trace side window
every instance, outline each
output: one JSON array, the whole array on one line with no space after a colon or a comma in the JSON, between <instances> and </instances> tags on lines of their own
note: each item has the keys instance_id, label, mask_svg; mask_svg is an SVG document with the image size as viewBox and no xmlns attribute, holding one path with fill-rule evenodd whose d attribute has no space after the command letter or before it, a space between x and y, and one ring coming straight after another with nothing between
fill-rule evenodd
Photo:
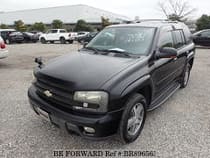
<instances>
[{"instance_id":1,"label":"side window","mask_svg":"<svg viewBox=\"0 0 210 158\"><path fill-rule=\"evenodd\" d=\"M1 36L5 37L7 33L8 32L1 32Z\"/></svg>"},{"instance_id":2,"label":"side window","mask_svg":"<svg viewBox=\"0 0 210 158\"><path fill-rule=\"evenodd\" d=\"M60 30L60 33L66 33L66 30Z\"/></svg>"},{"instance_id":3,"label":"side window","mask_svg":"<svg viewBox=\"0 0 210 158\"><path fill-rule=\"evenodd\" d=\"M58 30L51 30L51 33L57 33Z\"/></svg>"},{"instance_id":4,"label":"side window","mask_svg":"<svg viewBox=\"0 0 210 158\"><path fill-rule=\"evenodd\" d=\"M162 31L162 34L161 32L158 44L159 49L160 48L169 47L173 47L173 43L172 32L170 31Z\"/></svg>"},{"instance_id":5,"label":"side window","mask_svg":"<svg viewBox=\"0 0 210 158\"><path fill-rule=\"evenodd\" d=\"M57 33L57 30L50 30L46 33Z\"/></svg>"},{"instance_id":6,"label":"side window","mask_svg":"<svg viewBox=\"0 0 210 158\"><path fill-rule=\"evenodd\" d=\"M176 48L180 48L185 45L185 39L183 33L183 31L181 30L175 30L174 32L173 30L174 41L175 39L174 46Z\"/></svg>"}]
</instances>

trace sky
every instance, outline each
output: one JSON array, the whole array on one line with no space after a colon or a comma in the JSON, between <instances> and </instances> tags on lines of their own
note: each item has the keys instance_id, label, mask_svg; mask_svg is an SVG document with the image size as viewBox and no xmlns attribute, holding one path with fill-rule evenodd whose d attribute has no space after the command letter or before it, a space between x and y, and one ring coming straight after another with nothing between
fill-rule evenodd
<instances>
[{"instance_id":1,"label":"sky","mask_svg":"<svg viewBox=\"0 0 210 158\"><path fill-rule=\"evenodd\" d=\"M32 9L50 7L78 4L84 4L116 13L124 15L132 19L136 16L138 16L142 19L160 19L165 18L165 17L162 12L158 9L158 5L157 5L160 0L1 0L0 11L14 11L19 10ZM194 8L196 8L196 12L194 12L191 18L194 19L198 18L201 14L206 14L210 15L210 7L209 0L185 0Z\"/></svg>"}]
</instances>

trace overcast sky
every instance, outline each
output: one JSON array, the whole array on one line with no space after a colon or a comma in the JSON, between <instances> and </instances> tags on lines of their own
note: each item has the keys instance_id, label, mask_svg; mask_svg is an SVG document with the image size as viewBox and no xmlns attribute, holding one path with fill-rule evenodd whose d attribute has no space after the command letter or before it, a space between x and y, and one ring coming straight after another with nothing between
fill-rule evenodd
<instances>
[{"instance_id":1,"label":"overcast sky","mask_svg":"<svg viewBox=\"0 0 210 158\"><path fill-rule=\"evenodd\" d=\"M103 9L109 11L127 16L133 19L136 15L143 19L146 18L165 18L163 14L158 10L158 6L157 5L159 1L160 0L1 0L0 11L12 11L28 9L42 8L66 5L79 4L86 4L95 7ZM194 19L201 15L205 13L210 15L210 7L209 0L187 0L192 7L197 8L197 10L194 14Z\"/></svg>"}]
</instances>

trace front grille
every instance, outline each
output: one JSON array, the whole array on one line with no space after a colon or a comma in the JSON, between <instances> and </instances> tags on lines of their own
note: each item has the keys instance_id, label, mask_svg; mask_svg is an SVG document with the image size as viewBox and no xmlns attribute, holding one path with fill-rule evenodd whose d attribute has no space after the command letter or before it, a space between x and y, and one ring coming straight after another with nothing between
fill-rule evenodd
<instances>
[{"instance_id":1,"label":"front grille","mask_svg":"<svg viewBox=\"0 0 210 158\"><path fill-rule=\"evenodd\" d=\"M44 100L52 105L56 105L70 109L73 109L73 106L82 106L82 103L77 102L73 100L73 92L71 92L68 90L60 87L54 83L47 81L39 79L34 84L37 90L37 94ZM47 96L44 92L48 90L51 94L52 92L52 96Z\"/></svg>"}]
</instances>

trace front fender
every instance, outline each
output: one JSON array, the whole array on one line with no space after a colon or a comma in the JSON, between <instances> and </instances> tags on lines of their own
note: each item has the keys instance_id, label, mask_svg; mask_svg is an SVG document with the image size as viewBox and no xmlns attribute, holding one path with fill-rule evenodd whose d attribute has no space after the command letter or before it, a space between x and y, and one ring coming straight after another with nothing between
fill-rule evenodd
<instances>
[{"instance_id":1,"label":"front fender","mask_svg":"<svg viewBox=\"0 0 210 158\"><path fill-rule=\"evenodd\" d=\"M121 96L121 97L125 97L127 95L137 91L146 86L150 86L152 92L154 87L151 85L153 85L152 82L151 77L150 75L146 75L142 77L135 81L129 85L122 91Z\"/></svg>"}]
</instances>

